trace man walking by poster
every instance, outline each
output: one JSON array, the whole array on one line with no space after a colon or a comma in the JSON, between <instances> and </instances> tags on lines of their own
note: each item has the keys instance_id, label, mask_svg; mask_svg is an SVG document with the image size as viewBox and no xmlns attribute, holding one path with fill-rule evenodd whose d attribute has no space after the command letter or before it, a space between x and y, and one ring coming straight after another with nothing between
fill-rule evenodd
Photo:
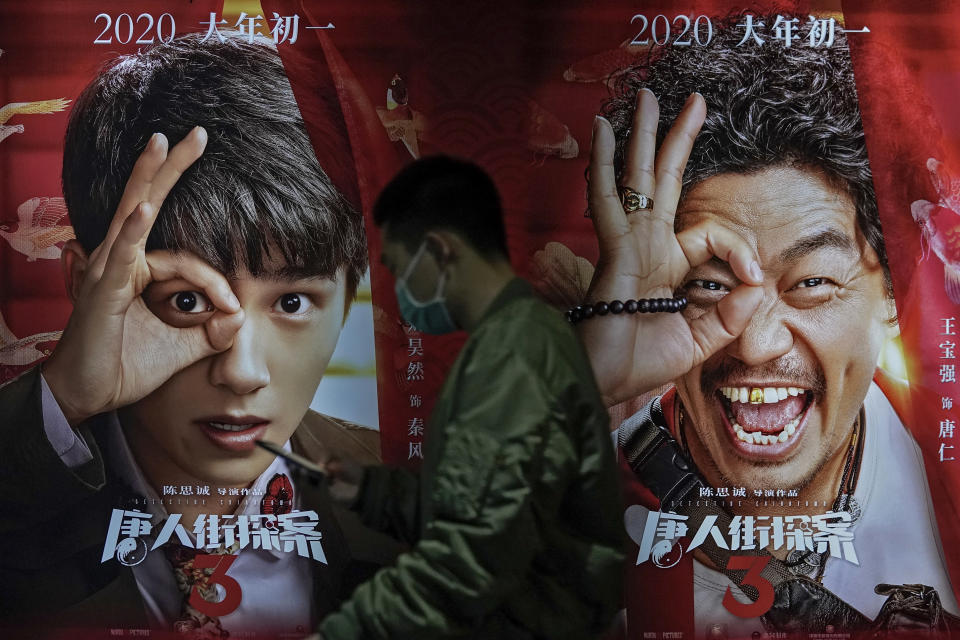
<instances>
[{"instance_id":1,"label":"man walking by poster","mask_svg":"<svg viewBox=\"0 0 960 640\"><path fill-rule=\"evenodd\" d=\"M383 237L382 261L397 278L396 290L402 315L421 332L440 334L462 329L470 335L446 381L431 418L420 476L385 468L367 468L355 507L366 523L407 538L414 548L354 592L350 600L320 626L323 638L589 638L607 628L618 602L621 579L621 530L615 464L606 427L608 420L584 352L564 318L533 298L528 284L515 276L509 262L499 197L490 178L475 165L445 157L433 157L411 164L384 189L373 212Z\"/></svg>"}]
</instances>

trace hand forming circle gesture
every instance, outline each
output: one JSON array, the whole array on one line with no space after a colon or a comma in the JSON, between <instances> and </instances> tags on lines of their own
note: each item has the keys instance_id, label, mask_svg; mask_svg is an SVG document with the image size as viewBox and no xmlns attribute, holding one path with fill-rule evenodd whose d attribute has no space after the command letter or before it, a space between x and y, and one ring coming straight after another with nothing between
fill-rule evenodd
<instances>
[{"instance_id":1,"label":"hand forming circle gesture","mask_svg":"<svg viewBox=\"0 0 960 640\"><path fill-rule=\"evenodd\" d=\"M207 139L205 130L197 126L170 151L164 135L155 133L136 162L104 241L87 258L76 240L65 248L64 267L74 300L74 310L52 357L44 364L44 377L69 422L74 425L93 415L131 404L155 390L176 372L205 357L229 348L244 319L242 310L224 275L193 255L166 251L145 252L147 238L165 198L185 170L202 155ZM164 322L151 312L140 295L152 281L182 280L185 290L200 291L217 310L201 325L178 329Z\"/></svg>"},{"instance_id":2,"label":"hand forming circle gesture","mask_svg":"<svg viewBox=\"0 0 960 640\"><path fill-rule=\"evenodd\" d=\"M754 250L735 233L715 223L704 222L675 233L674 224L686 163L707 111L702 96L692 94L657 151L655 142L660 110L652 91L640 90L626 153L620 201L613 163L615 142L612 127L603 117L595 118L590 163L589 204L599 243L599 260L585 302L657 298L672 298L691 268L715 257L727 262L742 283L713 307L698 317L680 313L624 314L587 319L578 325L606 403L611 405L636 396L675 379L703 361L742 333L760 302L762 275Z\"/></svg>"}]
</instances>

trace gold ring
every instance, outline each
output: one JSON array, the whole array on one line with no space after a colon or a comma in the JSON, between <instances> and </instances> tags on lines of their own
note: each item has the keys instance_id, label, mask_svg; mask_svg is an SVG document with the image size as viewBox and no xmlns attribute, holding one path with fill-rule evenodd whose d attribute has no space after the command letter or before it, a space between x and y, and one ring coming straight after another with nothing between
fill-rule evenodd
<instances>
[{"instance_id":1,"label":"gold ring","mask_svg":"<svg viewBox=\"0 0 960 640\"><path fill-rule=\"evenodd\" d=\"M619 198L626 213L628 214L643 210L652 210L654 205L653 199L630 188L631 187L622 186L618 188Z\"/></svg>"}]
</instances>

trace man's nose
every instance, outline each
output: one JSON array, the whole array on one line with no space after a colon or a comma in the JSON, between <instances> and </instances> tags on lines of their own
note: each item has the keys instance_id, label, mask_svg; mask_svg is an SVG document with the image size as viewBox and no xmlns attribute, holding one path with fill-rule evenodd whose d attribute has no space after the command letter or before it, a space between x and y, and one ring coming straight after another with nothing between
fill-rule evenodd
<instances>
[{"instance_id":1,"label":"man's nose","mask_svg":"<svg viewBox=\"0 0 960 640\"><path fill-rule=\"evenodd\" d=\"M269 348L262 339L258 340L255 319L248 315L243 324L235 336L233 344L228 350L214 356L210 373L211 381L215 386L228 388L237 395L251 393L268 385L271 380L264 351Z\"/></svg>"},{"instance_id":2,"label":"man's nose","mask_svg":"<svg viewBox=\"0 0 960 640\"><path fill-rule=\"evenodd\" d=\"M765 295L761 304L743 333L727 347L727 353L747 365L754 366L775 360L791 351L793 347L794 337L787 321L785 304L776 293L770 293Z\"/></svg>"}]
</instances>

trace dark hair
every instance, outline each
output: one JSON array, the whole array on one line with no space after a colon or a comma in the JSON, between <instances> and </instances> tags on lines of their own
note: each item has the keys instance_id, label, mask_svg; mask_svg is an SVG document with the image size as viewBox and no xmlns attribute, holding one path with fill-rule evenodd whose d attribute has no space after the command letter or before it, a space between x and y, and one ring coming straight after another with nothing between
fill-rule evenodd
<instances>
[{"instance_id":1,"label":"dark hair","mask_svg":"<svg viewBox=\"0 0 960 640\"><path fill-rule=\"evenodd\" d=\"M438 155L415 161L399 172L386 186L376 201L373 212L374 222L378 227L388 223L390 235L402 242L411 251L415 250L427 231L440 228L455 231L483 256L509 257L500 199L492 179L476 164L446 156Z\"/></svg>"},{"instance_id":2,"label":"dark hair","mask_svg":"<svg viewBox=\"0 0 960 640\"><path fill-rule=\"evenodd\" d=\"M64 195L77 238L89 253L103 241L135 162L154 132L164 132L172 146L199 124L209 133L205 152L182 176L165 199L146 248L191 251L228 276L245 266L254 277L263 273L263 257L277 250L286 261L288 274L331 277L344 267L348 294L352 297L368 263L363 218L335 187L318 162L276 47L234 35L202 41L199 34L190 34L113 61L83 90L72 111L66 135L62 178Z\"/></svg>"},{"instance_id":3,"label":"dark hair","mask_svg":"<svg viewBox=\"0 0 960 640\"><path fill-rule=\"evenodd\" d=\"M856 221L863 236L880 258L891 294L890 276L847 42L838 24L832 46L812 47L805 39L797 39L789 48L770 37L761 47L750 38L743 44L745 14L735 14L714 22L715 32L710 44L685 47L669 46L653 50L647 63L630 68L616 83L615 96L604 105L602 112L612 124L617 140L615 163L618 180L622 175L626 145L638 90L647 86L660 100L658 148L691 92L701 92L706 102L708 116L694 144L683 178L684 192L704 179L723 173L749 173L780 164L818 168L849 194L856 208ZM767 29L772 28L778 16L754 16L754 25L762 21Z\"/></svg>"}]
</instances>

